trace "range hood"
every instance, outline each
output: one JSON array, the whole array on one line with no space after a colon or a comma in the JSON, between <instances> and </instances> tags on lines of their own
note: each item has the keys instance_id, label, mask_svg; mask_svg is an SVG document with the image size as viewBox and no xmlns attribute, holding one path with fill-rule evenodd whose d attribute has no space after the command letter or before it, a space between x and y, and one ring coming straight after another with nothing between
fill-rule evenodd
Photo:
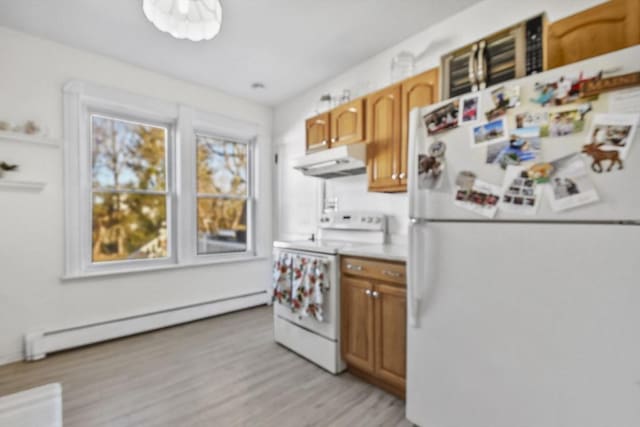
<instances>
[{"instance_id":1,"label":"range hood","mask_svg":"<svg viewBox=\"0 0 640 427\"><path fill-rule=\"evenodd\" d=\"M318 177L327 179L366 173L366 143L355 144L345 145L308 154L301 158L297 159L293 162L293 167L306 175Z\"/></svg>"}]
</instances>

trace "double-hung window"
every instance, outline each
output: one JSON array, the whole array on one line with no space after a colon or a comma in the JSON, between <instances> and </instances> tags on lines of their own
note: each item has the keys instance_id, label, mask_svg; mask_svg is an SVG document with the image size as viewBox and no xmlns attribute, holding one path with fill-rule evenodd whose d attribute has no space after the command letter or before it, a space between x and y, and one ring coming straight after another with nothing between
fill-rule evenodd
<instances>
[{"instance_id":1,"label":"double-hung window","mask_svg":"<svg viewBox=\"0 0 640 427\"><path fill-rule=\"evenodd\" d=\"M253 142L257 133L255 125L187 107L78 82L71 82L65 89L65 277L77 277L249 259L255 257L254 238Z\"/></svg>"},{"instance_id":2,"label":"double-hung window","mask_svg":"<svg viewBox=\"0 0 640 427\"><path fill-rule=\"evenodd\" d=\"M170 251L168 226L171 215L170 197L167 166L169 127L100 114L90 114L92 188L91 193L91 260L96 263L170 257Z\"/></svg>"},{"instance_id":3,"label":"double-hung window","mask_svg":"<svg viewBox=\"0 0 640 427\"><path fill-rule=\"evenodd\" d=\"M250 166L250 144L204 134L196 133L197 213L197 251L199 255L233 252L246 252L250 243L247 238L251 212L249 164Z\"/></svg>"}]
</instances>

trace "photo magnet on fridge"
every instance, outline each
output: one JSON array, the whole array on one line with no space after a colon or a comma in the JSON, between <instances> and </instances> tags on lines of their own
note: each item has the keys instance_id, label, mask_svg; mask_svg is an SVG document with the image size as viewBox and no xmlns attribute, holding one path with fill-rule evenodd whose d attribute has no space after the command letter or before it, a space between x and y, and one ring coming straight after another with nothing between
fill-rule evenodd
<instances>
[{"instance_id":1,"label":"photo magnet on fridge","mask_svg":"<svg viewBox=\"0 0 640 427\"><path fill-rule=\"evenodd\" d=\"M446 144L441 141L435 141L429 147L428 154L420 154L418 157L418 188L432 190L440 187L444 178Z\"/></svg>"},{"instance_id":2,"label":"photo magnet on fridge","mask_svg":"<svg viewBox=\"0 0 640 427\"><path fill-rule=\"evenodd\" d=\"M582 132L585 127L585 117L592 109L591 103L579 104L576 108L574 108L557 110L549 112L549 131L548 136L553 137L560 137Z\"/></svg>"},{"instance_id":3,"label":"photo magnet on fridge","mask_svg":"<svg viewBox=\"0 0 640 427\"><path fill-rule=\"evenodd\" d=\"M540 131L539 137L549 137L549 115L548 111L528 111L522 113L516 114L515 118L516 128L518 129L523 128L534 127L538 127Z\"/></svg>"},{"instance_id":4,"label":"photo magnet on fridge","mask_svg":"<svg viewBox=\"0 0 640 427\"><path fill-rule=\"evenodd\" d=\"M536 103L542 106L563 105L579 100L581 96L581 89L583 84L597 80L601 78L602 72L594 76L586 77L581 73L576 77L561 75L557 80L543 83L536 83L534 89L537 93L536 97L531 99L531 102ZM598 97L591 97L588 99L595 99Z\"/></svg>"},{"instance_id":5,"label":"photo magnet on fridge","mask_svg":"<svg viewBox=\"0 0 640 427\"><path fill-rule=\"evenodd\" d=\"M460 100L460 105L462 109L462 113L461 124L472 124L477 123L480 119L481 101L480 92L476 92L463 96Z\"/></svg>"},{"instance_id":6,"label":"photo magnet on fridge","mask_svg":"<svg viewBox=\"0 0 640 427\"><path fill-rule=\"evenodd\" d=\"M553 167L553 172L551 173L549 185L547 185L547 195L553 211L561 211L593 203L598 201L599 197L595 188L589 177L585 164L580 154L574 153L550 162Z\"/></svg>"},{"instance_id":7,"label":"photo magnet on fridge","mask_svg":"<svg viewBox=\"0 0 640 427\"><path fill-rule=\"evenodd\" d=\"M554 169L553 164L546 162L537 163L529 167L527 171L529 178L534 179L538 183L545 183L549 182L551 174L553 173Z\"/></svg>"},{"instance_id":8,"label":"photo magnet on fridge","mask_svg":"<svg viewBox=\"0 0 640 427\"><path fill-rule=\"evenodd\" d=\"M454 203L455 205L489 218L493 218L497 211L498 203L500 199L500 193L501 189L497 186L491 184L474 178L473 186L469 189L458 187L455 194Z\"/></svg>"},{"instance_id":9,"label":"photo magnet on fridge","mask_svg":"<svg viewBox=\"0 0 640 427\"><path fill-rule=\"evenodd\" d=\"M538 159L541 151L540 128L536 126L525 128L519 128L512 131L508 141L490 145L487 147L486 164L498 164L503 169L510 165L519 165L526 162L531 162Z\"/></svg>"},{"instance_id":10,"label":"photo magnet on fridge","mask_svg":"<svg viewBox=\"0 0 640 427\"><path fill-rule=\"evenodd\" d=\"M542 191L542 186L529 176L527 169L521 166L508 166L506 170L503 185L503 193L500 205L500 209L509 212L533 215L537 212L541 197Z\"/></svg>"},{"instance_id":11,"label":"photo magnet on fridge","mask_svg":"<svg viewBox=\"0 0 640 427\"><path fill-rule=\"evenodd\" d=\"M455 183L459 188L466 191L470 191L472 189L476 179L476 174L470 171L460 171L457 176Z\"/></svg>"},{"instance_id":12,"label":"photo magnet on fridge","mask_svg":"<svg viewBox=\"0 0 640 427\"><path fill-rule=\"evenodd\" d=\"M444 131L458 126L459 100L455 99L440 107L439 107L423 116L423 120L429 137Z\"/></svg>"},{"instance_id":13,"label":"photo magnet on fridge","mask_svg":"<svg viewBox=\"0 0 640 427\"><path fill-rule=\"evenodd\" d=\"M615 169L619 170L623 168L623 160L627 155L635 136L635 131L640 118L640 114L597 114L595 117L587 137L587 143L583 146L582 153L591 157L592 161L590 168L595 172L600 173L604 171L609 172Z\"/></svg>"},{"instance_id":14,"label":"photo magnet on fridge","mask_svg":"<svg viewBox=\"0 0 640 427\"><path fill-rule=\"evenodd\" d=\"M507 140L508 138L508 131L505 117L502 117L490 122L471 127L471 133L472 147L478 147L496 143Z\"/></svg>"},{"instance_id":15,"label":"photo magnet on fridge","mask_svg":"<svg viewBox=\"0 0 640 427\"><path fill-rule=\"evenodd\" d=\"M486 112L486 120L491 121L506 114L507 110L516 107L520 104L520 86L513 86L506 88L503 86L499 86L491 91L491 98L494 104L494 108Z\"/></svg>"}]
</instances>

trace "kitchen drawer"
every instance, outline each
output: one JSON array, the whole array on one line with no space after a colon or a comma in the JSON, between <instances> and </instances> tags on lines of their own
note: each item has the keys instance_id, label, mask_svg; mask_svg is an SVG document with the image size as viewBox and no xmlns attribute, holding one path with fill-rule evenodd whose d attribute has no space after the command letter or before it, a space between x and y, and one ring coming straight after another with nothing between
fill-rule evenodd
<instances>
[{"instance_id":1,"label":"kitchen drawer","mask_svg":"<svg viewBox=\"0 0 640 427\"><path fill-rule=\"evenodd\" d=\"M387 282L406 285L406 267L404 263L391 262L372 259L368 259L355 257L343 256L341 260L341 270L343 274L346 274L380 280Z\"/></svg>"}]
</instances>

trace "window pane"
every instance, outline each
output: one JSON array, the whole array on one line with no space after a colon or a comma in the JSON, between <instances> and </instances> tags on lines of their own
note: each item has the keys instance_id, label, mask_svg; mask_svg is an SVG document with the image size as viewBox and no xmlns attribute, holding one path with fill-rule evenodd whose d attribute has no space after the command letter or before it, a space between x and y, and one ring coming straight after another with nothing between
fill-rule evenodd
<instances>
[{"instance_id":1,"label":"window pane","mask_svg":"<svg viewBox=\"0 0 640 427\"><path fill-rule=\"evenodd\" d=\"M246 196L247 192L248 159L247 152L247 145L200 135L196 135L197 145L197 191L201 194L217 194L241 196Z\"/></svg>"},{"instance_id":2,"label":"window pane","mask_svg":"<svg viewBox=\"0 0 640 427\"><path fill-rule=\"evenodd\" d=\"M164 191L166 179L165 157L167 138L167 129L136 122L127 121L96 115L91 115L91 123L93 172L93 188L101 190L112 189L130 189Z\"/></svg>"},{"instance_id":3,"label":"window pane","mask_svg":"<svg viewBox=\"0 0 640 427\"><path fill-rule=\"evenodd\" d=\"M100 193L95 193L93 197L92 228L92 258L93 262L167 257L166 197L155 195Z\"/></svg>"},{"instance_id":4,"label":"window pane","mask_svg":"<svg viewBox=\"0 0 640 427\"><path fill-rule=\"evenodd\" d=\"M246 200L210 198L198 198L198 254L206 254L228 252L246 251L247 247L247 204Z\"/></svg>"}]
</instances>

